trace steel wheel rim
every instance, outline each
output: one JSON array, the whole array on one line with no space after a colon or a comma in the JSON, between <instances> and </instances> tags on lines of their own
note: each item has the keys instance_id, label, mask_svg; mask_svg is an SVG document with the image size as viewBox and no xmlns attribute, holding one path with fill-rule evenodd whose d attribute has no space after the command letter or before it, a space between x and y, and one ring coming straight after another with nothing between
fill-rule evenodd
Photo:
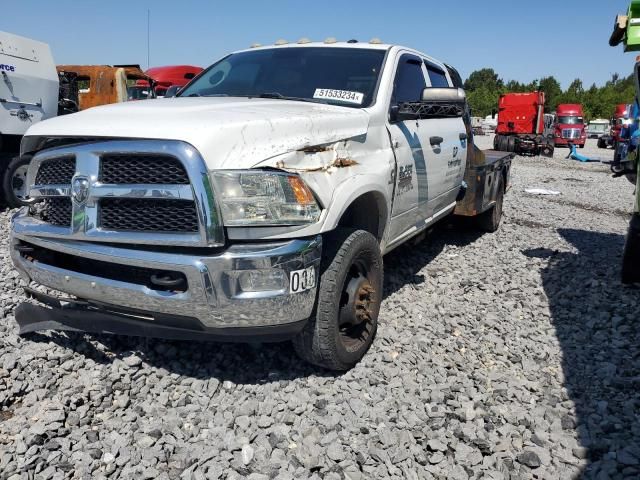
<instances>
[{"instance_id":1,"label":"steel wheel rim","mask_svg":"<svg viewBox=\"0 0 640 480\"><path fill-rule=\"evenodd\" d=\"M20 165L14 172L12 178L12 186L13 192L16 198L23 200L27 198L27 177L28 165Z\"/></svg>"},{"instance_id":2,"label":"steel wheel rim","mask_svg":"<svg viewBox=\"0 0 640 480\"><path fill-rule=\"evenodd\" d=\"M366 267L367 261L361 258L353 262L346 277L342 288L338 314L338 332L340 340L345 349L350 352L356 351L365 346L372 335L379 298L372 281L373 273Z\"/></svg>"}]
</instances>

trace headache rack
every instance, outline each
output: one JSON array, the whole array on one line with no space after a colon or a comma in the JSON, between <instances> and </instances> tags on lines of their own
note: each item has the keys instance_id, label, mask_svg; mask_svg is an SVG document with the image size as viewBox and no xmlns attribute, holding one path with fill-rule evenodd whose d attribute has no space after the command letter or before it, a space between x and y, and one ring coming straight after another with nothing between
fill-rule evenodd
<instances>
[{"instance_id":1,"label":"headache rack","mask_svg":"<svg viewBox=\"0 0 640 480\"><path fill-rule=\"evenodd\" d=\"M448 102L450 101L434 102L404 102L399 105L398 114L403 120L437 118L459 118L463 116L465 109L464 101Z\"/></svg>"}]
</instances>

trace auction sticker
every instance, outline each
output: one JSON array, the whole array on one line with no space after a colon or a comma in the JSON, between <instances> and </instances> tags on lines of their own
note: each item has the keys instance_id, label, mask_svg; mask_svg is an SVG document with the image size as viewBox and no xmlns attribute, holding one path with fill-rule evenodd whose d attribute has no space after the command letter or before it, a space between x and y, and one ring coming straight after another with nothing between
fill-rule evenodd
<instances>
[{"instance_id":1,"label":"auction sticker","mask_svg":"<svg viewBox=\"0 0 640 480\"><path fill-rule=\"evenodd\" d=\"M317 88L314 93L313 98L318 99L324 99L338 101L355 104L362 104L364 98L364 94L359 92L329 89Z\"/></svg>"}]
</instances>

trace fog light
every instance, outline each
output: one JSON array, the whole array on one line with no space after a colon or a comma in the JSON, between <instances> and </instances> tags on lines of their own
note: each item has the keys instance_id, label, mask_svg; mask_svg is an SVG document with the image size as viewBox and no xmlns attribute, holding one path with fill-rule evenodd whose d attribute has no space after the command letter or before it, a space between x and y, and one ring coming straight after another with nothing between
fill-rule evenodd
<instances>
[{"instance_id":1,"label":"fog light","mask_svg":"<svg viewBox=\"0 0 640 480\"><path fill-rule=\"evenodd\" d=\"M241 290L245 292L253 292L276 291L281 290L285 288L285 276L283 270L247 270L239 273L238 282Z\"/></svg>"}]
</instances>

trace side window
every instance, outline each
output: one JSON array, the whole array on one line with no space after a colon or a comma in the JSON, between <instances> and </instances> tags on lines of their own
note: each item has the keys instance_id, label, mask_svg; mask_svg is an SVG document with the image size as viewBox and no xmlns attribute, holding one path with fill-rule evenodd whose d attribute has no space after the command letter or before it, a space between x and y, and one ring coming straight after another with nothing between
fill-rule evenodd
<instances>
[{"instance_id":1,"label":"side window","mask_svg":"<svg viewBox=\"0 0 640 480\"><path fill-rule=\"evenodd\" d=\"M78 76L76 82L79 94L89 93L90 91L90 86L91 80L89 76Z\"/></svg>"},{"instance_id":2,"label":"side window","mask_svg":"<svg viewBox=\"0 0 640 480\"><path fill-rule=\"evenodd\" d=\"M445 65L448 71L450 77L453 83L453 87L456 88L464 88L464 84L460 75L458 71L454 68L448 65Z\"/></svg>"},{"instance_id":3,"label":"side window","mask_svg":"<svg viewBox=\"0 0 640 480\"><path fill-rule=\"evenodd\" d=\"M392 104L396 105L403 102L418 102L421 98L423 89L426 88L426 81L422 69L422 63L419 58L409 55L403 55L400 59L397 69L394 85L394 91L392 99Z\"/></svg>"},{"instance_id":4,"label":"side window","mask_svg":"<svg viewBox=\"0 0 640 480\"><path fill-rule=\"evenodd\" d=\"M435 88L449 88L450 86L443 70L429 63L425 63L426 67L431 83L431 86Z\"/></svg>"}]
</instances>

